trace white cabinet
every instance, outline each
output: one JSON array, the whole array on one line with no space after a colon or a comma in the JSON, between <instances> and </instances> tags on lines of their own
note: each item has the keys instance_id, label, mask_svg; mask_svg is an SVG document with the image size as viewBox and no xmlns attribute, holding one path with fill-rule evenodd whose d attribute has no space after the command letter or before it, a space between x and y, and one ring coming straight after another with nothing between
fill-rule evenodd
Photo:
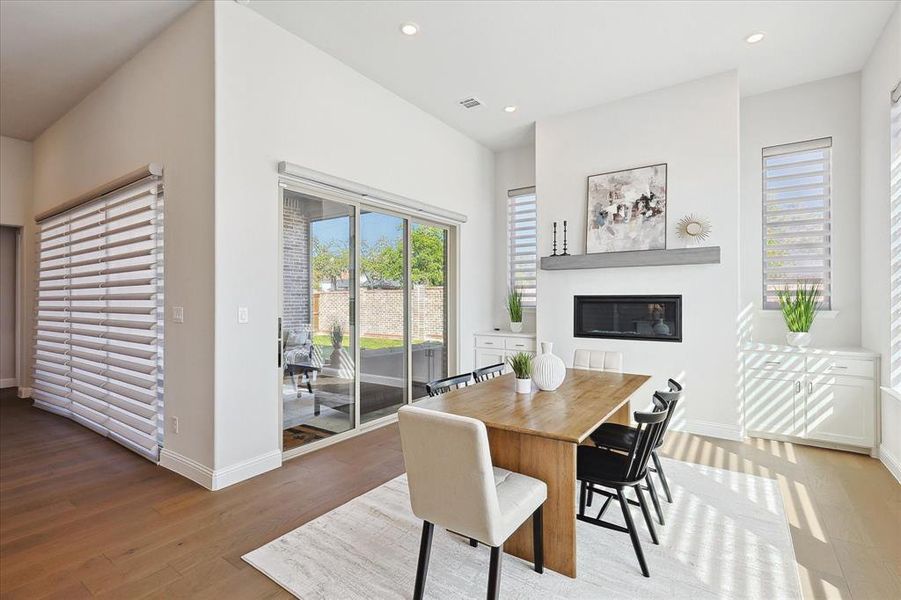
<instances>
[{"instance_id":1,"label":"white cabinet","mask_svg":"<svg viewBox=\"0 0 901 600\"><path fill-rule=\"evenodd\" d=\"M510 370L506 363L507 358L519 352L526 352L534 356L536 346L534 334L518 334L510 332L484 332L475 335L475 369L499 363L505 363L505 373Z\"/></svg>"},{"instance_id":2,"label":"white cabinet","mask_svg":"<svg viewBox=\"0 0 901 600\"><path fill-rule=\"evenodd\" d=\"M747 346L744 351L744 403L748 434L759 437L805 441L870 449L876 445L877 417L876 405L877 397L878 356L866 350L796 348L757 344Z\"/></svg>"}]
</instances>

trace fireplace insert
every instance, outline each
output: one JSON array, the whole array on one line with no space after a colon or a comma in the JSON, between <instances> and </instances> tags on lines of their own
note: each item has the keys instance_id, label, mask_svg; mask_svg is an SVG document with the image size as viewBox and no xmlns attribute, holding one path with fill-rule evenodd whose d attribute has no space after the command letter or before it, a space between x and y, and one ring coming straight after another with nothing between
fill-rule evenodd
<instances>
[{"instance_id":1,"label":"fireplace insert","mask_svg":"<svg viewBox=\"0 0 901 600\"><path fill-rule=\"evenodd\" d=\"M574 296L574 337L623 339L682 342L682 295L651 295L633 296L611 295Z\"/></svg>"}]
</instances>

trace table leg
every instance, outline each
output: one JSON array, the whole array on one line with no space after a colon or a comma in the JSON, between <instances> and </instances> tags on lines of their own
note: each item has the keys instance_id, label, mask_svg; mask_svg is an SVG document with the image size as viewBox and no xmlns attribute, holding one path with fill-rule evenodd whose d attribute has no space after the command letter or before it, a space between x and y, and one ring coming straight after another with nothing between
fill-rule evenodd
<instances>
[{"instance_id":1,"label":"table leg","mask_svg":"<svg viewBox=\"0 0 901 600\"><path fill-rule=\"evenodd\" d=\"M631 425L631 407L630 409L631 402L627 400L624 404L611 415L605 422L616 423L626 425Z\"/></svg>"},{"instance_id":2,"label":"table leg","mask_svg":"<svg viewBox=\"0 0 901 600\"><path fill-rule=\"evenodd\" d=\"M493 465L537 478L545 482L548 488L548 497L543 509L544 563L546 567L570 577L576 577L576 524L575 513L576 461L576 444L508 431L488 428ZM504 551L528 561L533 561L533 541L531 517L504 544Z\"/></svg>"}]
</instances>

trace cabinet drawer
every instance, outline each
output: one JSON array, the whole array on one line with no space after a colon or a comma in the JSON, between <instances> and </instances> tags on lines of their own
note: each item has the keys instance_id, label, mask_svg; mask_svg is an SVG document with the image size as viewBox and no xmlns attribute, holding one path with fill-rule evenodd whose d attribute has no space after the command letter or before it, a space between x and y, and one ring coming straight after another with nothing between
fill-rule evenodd
<instances>
[{"instance_id":1,"label":"cabinet drawer","mask_svg":"<svg viewBox=\"0 0 901 600\"><path fill-rule=\"evenodd\" d=\"M509 337L504 340L506 350L517 352L534 352L536 347L535 340L530 338L513 337Z\"/></svg>"},{"instance_id":2,"label":"cabinet drawer","mask_svg":"<svg viewBox=\"0 0 901 600\"><path fill-rule=\"evenodd\" d=\"M839 357L827 357L807 357L807 371L811 373L822 373L834 375L846 375L872 378L874 375L874 365L872 361Z\"/></svg>"},{"instance_id":3,"label":"cabinet drawer","mask_svg":"<svg viewBox=\"0 0 901 600\"><path fill-rule=\"evenodd\" d=\"M746 367L752 369L776 371L802 372L804 368L804 357L800 355L785 353L778 353L756 352L746 354Z\"/></svg>"},{"instance_id":4,"label":"cabinet drawer","mask_svg":"<svg viewBox=\"0 0 901 600\"><path fill-rule=\"evenodd\" d=\"M475 335L475 343L477 348L484 348L503 349L505 346L503 337L495 336Z\"/></svg>"}]
</instances>

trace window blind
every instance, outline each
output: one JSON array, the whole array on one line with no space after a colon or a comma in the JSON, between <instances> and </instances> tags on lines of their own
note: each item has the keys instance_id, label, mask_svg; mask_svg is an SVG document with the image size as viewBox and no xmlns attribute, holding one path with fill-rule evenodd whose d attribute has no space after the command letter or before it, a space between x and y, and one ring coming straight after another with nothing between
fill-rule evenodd
<instances>
[{"instance_id":1,"label":"window blind","mask_svg":"<svg viewBox=\"0 0 901 600\"><path fill-rule=\"evenodd\" d=\"M508 232L508 284L510 288L519 290L522 295L523 306L535 307L537 295L537 200L534 187L509 191L507 216Z\"/></svg>"},{"instance_id":2,"label":"window blind","mask_svg":"<svg viewBox=\"0 0 901 600\"><path fill-rule=\"evenodd\" d=\"M765 148L762 153L763 193L763 308L768 309L779 309L776 291L780 289L794 290L799 284L817 283L820 287L822 309L831 309L831 137L814 140Z\"/></svg>"},{"instance_id":3,"label":"window blind","mask_svg":"<svg viewBox=\"0 0 901 600\"><path fill-rule=\"evenodd\" d=\"M163 380L163 189L160 177L150 176L38 223L33 379L34 405L70 418L152 460L158 461L162 437Z\"/></svg>"},{"instance_id":4,"label":"window blind","mask_svg":"<svg viewBox=\"0 0 901 600\"><path fill-rule=\"evenodd\" d=\"M891 169L890 174L891 182L890 192L891 196L890 221L890 290L891 330L890 351L891 355L890 370L890 385L897 389L901 388L901 103L896 96L901 86L900 83L893 95L894 103L891 110Z\"/></svg>"}]
</instances>

